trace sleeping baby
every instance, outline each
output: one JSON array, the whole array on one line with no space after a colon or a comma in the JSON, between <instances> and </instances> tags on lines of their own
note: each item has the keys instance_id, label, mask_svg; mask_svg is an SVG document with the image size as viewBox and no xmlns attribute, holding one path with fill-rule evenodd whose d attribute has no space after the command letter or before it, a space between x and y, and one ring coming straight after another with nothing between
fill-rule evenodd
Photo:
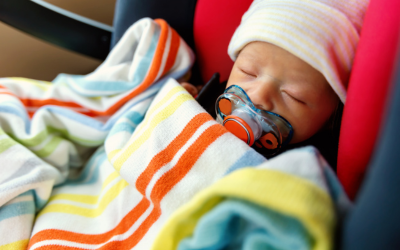
<instances>
[{"instance_id":1,"label":"sleeping baby","mask_svg":"<svg viewBox=\"0 0 400 250\"><path fill-rule=\"evenodd\" d=\"M228 80L225 91L217 100L216 107L217 120L234 134L265 155L274 155L288 144L295 145L308 140L322 131L331 130L335 121L340 124L341 111L346 99L346 89L365 11L369 1L365 0L318 0L308 1L255 0L244 15L229 44L228 53L231 58L235 62ZM181 84L195 96L198 90L186 82Z\"/></svg>"}]
</instances>

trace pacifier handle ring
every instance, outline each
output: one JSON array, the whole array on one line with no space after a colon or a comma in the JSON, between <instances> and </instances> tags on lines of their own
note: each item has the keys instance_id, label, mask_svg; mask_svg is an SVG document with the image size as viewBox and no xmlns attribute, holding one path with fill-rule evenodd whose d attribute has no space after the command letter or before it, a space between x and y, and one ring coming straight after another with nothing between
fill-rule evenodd
<instances>
[{"instance_id":1,"label":"pacifier handle ring","mask_svg":"<svg viewBox=\"0 0 400 250\"><path fill-rule=\"evenodd\" d=\"M253 132L251 128L247 123L247 122L239 117L230 115L230 116L225 117L224 121L223 122L223 126L228 129L231 133L245 142L250 146L254 145L255 140ZM241 133L245 132L247 136L246 137ZM239 125L240 127L236 126Z\"/></svg>"}]
</instances>

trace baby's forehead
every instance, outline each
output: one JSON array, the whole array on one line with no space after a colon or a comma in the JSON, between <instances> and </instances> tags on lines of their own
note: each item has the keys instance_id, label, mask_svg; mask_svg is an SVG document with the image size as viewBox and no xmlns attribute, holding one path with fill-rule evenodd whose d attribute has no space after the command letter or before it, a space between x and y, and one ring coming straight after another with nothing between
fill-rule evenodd
<instances>
[{"instance_id":1,"label":"baby's forehead","mask_svg":"<svg viewBox=\"0 0 400 250\"><path fill-rule=\"evenodd\" d=\"M251 53L254 52L248 49L246 51L246 45L239 53L237 58L241 60L251 60L255 58L264 56L264 54L262 53Z\"/></svg>"},{"instance_id":2,"label":"baby's forehead","mask_svg":"<svg viewBox=\"0 0 400 250\"><path fill-rule=\"evenodd\" d=\"M273 44L267 42L261 41L255 41L247 44L241 49L238 55L238 56L242 55L243 56L262 56L266 54L264 53L270 52L277 49L281 49L279 47Z\"/></svg>"},{"instance_id":3,"label":"baby's forehead","mask_svg":"<svg viewBox=\"0 0 400 250\"><path fill-rule=\"evenodd\" d=\"M237 59L239 68L243 67L242 70L251 71L250 73L264 77L269 77L275 81L281 83L280 87L303 96L313 96L328 92L326 88L331 88L329 84L326 80L323 74L301 59L284 49L276 45L264 42L253 42L245 46L241 51Z\"/></svg>"},{"instance_id":4,"label":"baby's forehead","mask_svg":"<svg viewBox=\"0 0 400 250\"><path fill-rule=\"evenodd\" d=\"M255 41L257 42L252 42L245 45L239 53L237 58L250 59L248 60L257 59L265 59L263 60L269 59L277 61L282 60L288 60L295 61L299 63L304 61L284 48L281 47L272 43L260 41Z\"/></svg>"},{"instance_id":5,"label":"baby's forehead","mask_svg":"<svg viewBox=\"0 0 400 250\"><path fill-rule=\"evenodd\" d=\"M241 62L243 62L248 65L260 66L261 67L267 67L272 69L276 69L285 70L288 74L288 75L292 74L296 77L309 78L316 74L320 77L323 77L319 72L306 62L300 58L285 49L271 43L263 42L253 42L248 44L241 50L237 59Z\"/></svg>"}]
</instances>

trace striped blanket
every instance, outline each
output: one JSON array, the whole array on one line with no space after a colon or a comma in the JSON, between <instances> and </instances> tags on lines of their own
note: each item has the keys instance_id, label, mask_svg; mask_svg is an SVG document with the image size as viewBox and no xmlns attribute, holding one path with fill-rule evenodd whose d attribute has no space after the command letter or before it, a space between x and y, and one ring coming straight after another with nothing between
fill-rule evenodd
<instances>
[{"instance_id":1,"label":"striped blanket","mask_svg":"<svg viewBox=\"0 0 400 250\"><path fill-rule=\"evenodd\" d=\"M0 249L176 249L197 249L195 244L189 244L201 216L214 213L213 207L225 201L225 197L236 198L227 207L248 207L243 214L255 214L265 208L296 220L307 236L299 239L310 243L313 249L327 249L331 246L336 212L335 204L342 204L343 192L331 192L332 181L328 181L325 172L326 164L322 164L318 152L306 150L300 152L305 158L283 157L268 161L222 127L175 81L188 72L194 60L193 53L175 31L163 21L145 18L132 25L104 62L91 74L84 76L61 74L52 83L20 78L0 78ZM282 195L266 196L273 186L285 178L295 181L284 184L306 193L290 203L273 203ZM306 168L296 168L300 160ZM254 174L240 174L243 169ZM315 206L321 208L315 217ZM240 196L234 188L242 190Z\"/></svg>"}]
</instances>

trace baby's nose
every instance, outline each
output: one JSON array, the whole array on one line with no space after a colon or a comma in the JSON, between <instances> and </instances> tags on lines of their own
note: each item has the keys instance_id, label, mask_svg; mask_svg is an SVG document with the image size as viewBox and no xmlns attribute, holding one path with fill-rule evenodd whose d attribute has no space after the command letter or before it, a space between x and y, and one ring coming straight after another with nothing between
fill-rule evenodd
<instances>
[{"instance_id":1,"label":"baby's nose","mask_svg":"<svg viewBox=\"0 0 400 250\"><path fill-rule=\"evenodd\" d=\"M257 83L246 91L251 100L256 107L260 109L269 111L273 111L274 107L274 100L276 97L277 91L274 83L268 82L259 82L261 83Z\"/></svg>"}]
</instances>

